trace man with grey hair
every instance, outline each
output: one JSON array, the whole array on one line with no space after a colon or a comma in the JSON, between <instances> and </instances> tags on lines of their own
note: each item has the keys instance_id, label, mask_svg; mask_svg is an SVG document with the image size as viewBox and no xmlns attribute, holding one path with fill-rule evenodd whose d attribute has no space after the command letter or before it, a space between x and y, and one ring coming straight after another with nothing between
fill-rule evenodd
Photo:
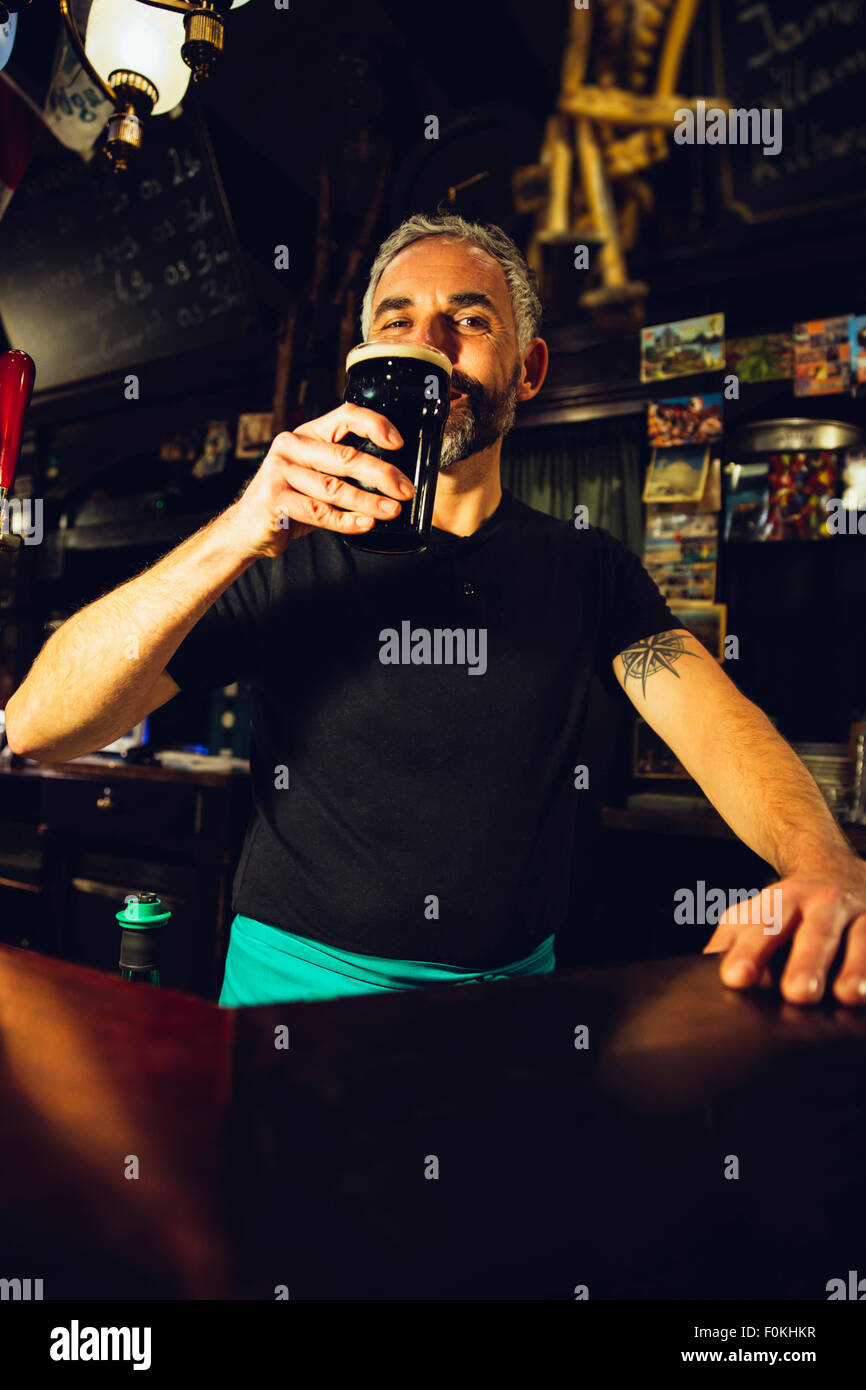
<instances>
[{"instance_id":1,"label":"man with grey hair","mask_svg":"<svg viewBox=\"0 0 866 1390\"><path fill-rule=\"evenodd\" d=\"M511 375L504 386L489 391L481 381L469 377L468 370L455 366L452 371L452 387L465 392L465 409L452 410L447 421L439 469L450 468L453 464L497 444L514 424L521 371L521 358L536 338L543 310L535 285L535 277L512 241L499 227L472 225L457 215L431 216L417 213L401 224L381 246L370 272L368 285L362 304L361 324L364 340L377 336L383 313L394 312L395 294L375 302L382 277L402 251L425 238L449 236L465 255L467 248L480 248L500 264L510 299L517 352ZM462 307L473 307L468 300Z\"/></svg>"},{"instance_id":2,"label":"man with grey hair","mask_svg":"<svg viewBox=\"0 0 866 1390\"><path fill-rule=\"evenodd\" d=\"M541 308L532 275L515 245L500 228L420 214L405 221L383 244L372 268L361 321L365 338L438 348L452 362L451 395L429 544L423 554L385 555L343 545L342 538L397 514L414 485L391 464L341 442L352 432L385 449L400 447L400 435L382 415L350 403L278 436L244 494L215 520L147 571L80 611L50 638L5 712L12 751L43 761L64 760L103 747L188 686L221 686L246 677L253 691L251 770L255 804L235 882L234 917L220 1002L236 1006L508 978L553 970L555 934L566 918L577 799L584 783L574 776L592 677L626 693L743 840L785 876L767 895L775 911L746 923L725 915L706 949L726 951L721 977L732 988L771 983L768 960L783 942L792 944L781 987L791 1003L821 998L836 952L846 951L832 990L846 1005L866 1001L866 869L847 844L806 770L759 710L742 696L706 650L676 620L637 558L600 527L580 527L529 509L500 486L500 451L518 404L538 394L547 370L547 347L538 334ZM472 681L460 663L381 658L383 632L463 633L462 650L485 650Z\"/></svg>"}]
</instances>

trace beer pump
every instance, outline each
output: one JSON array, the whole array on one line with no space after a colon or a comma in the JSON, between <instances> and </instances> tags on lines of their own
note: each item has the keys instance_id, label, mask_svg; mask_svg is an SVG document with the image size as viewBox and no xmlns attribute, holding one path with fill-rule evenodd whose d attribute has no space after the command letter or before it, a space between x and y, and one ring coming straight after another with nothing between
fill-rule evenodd
<instances>
[{"instance_id":1,"label":"beer pump","mask_svg":"<svg viewBox=\"0 0 866 1390\"><path fill-rule=\"evenodd\" d=\"M12 533L8 515L9 509L9 496L13 487L20 450L25 419L35 378L35 363L27 353L17 349L11 349L0 355L0 546L17 546L21 538Z\"/></svg>"},{"instance_id":2,"label":"beer pump","mask_svg":"<svg viewBox=\"0 0 866 1390\"><path fill-rule=\"evenodd\" d=\"M163 910L160 898L154 892L146 891L126 895L123 909L115 914L122 928L118 968L122 978L132 983L141 983L160 986L159 968L163 927L172 914L169 910Z\"/></svg>"}]
</instances>

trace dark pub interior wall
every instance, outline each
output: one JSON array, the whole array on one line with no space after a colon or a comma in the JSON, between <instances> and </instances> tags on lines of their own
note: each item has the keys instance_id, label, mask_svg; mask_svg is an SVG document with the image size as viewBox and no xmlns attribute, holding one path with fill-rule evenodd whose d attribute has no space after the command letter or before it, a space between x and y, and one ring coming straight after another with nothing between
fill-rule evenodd
<instances>
[{"instance_id":1,"label":"dark pub interior wall","mask_svg":"<svg viewBox=\"0 0 866 1390\"><path fill-rule=\"evenodd\" d=\"M39 371L20 468L21 490L44 499L44 539L0 569L0 701L20 682L45 636L71 612L153 561L230 501L255 470L261 453L233 449L240 415L270 413L288 429L338 402L346 350L361 337L358 318L369 263L381 239L409 212L447 210L501 225L527 248L538 228L542 150L559 97L570 7L555 0L443 0L434 13L396 0L293 4L285 13L253 0L230 16L225 49L208 81L189 91L178 111L148 122L141 159L129 174L108 176L45 129L0 222L0 318L13 346L27 324ZM792 332L793 325L866 312L866 138L855 91L864 30L853 22L859 6L816 6L803 0L727 5L699 5L676 90L784 110L783 145L776 155L700 142L678 145L619 183L629 281L645 284L644 325L723 314L727 339ZM640 554L647 517L641 494L648 465L647 405L672 396L699 397L721 390L722 370L647 383L641 373L639 320L625 312L588 310L587 291L599 290L599 249L584 208L575 230L543 247L544 332L552 351L549 379L505 443L503 479L526 502L568 519L578 504ZM727 605L727 627L741 642L734 678L792 740L843 742L866 704L866 540L855 534L827 544L788 540L759 545L720 540L715 601ZM724 403L725 432L716 449L722 466L738 462L738 431L758 420L827 419L864 429L864 400L853 393L795 395L791 377L749 382ZM577 850L597 844L602 805L621 805L632 789L632 711L598 691L586 738L611 749ZM21 21L5 74L33 108L46 109L60 32L55 6L36 0ZM241 731L218 733L219 693L210 701L183 695L152 718L152 743L209 748L224 738L242 755ZM601 5L593 59L601 87L615 80L641 101L640 40L604 27L613 8ZM575 876L575 941L591 915L591 868L582 860ZM606 945L609 955L670 950L657 923L640 940ZM648 835L629 850L657 866L661 847ZM217 425L225 420L233 447L221 450ZM574 263L577 240L588 247L588 267ZM123 393L128 371L138 379L134 398ZM87 105L60 112L85 123Z\"/></svg>"}]
</instances>

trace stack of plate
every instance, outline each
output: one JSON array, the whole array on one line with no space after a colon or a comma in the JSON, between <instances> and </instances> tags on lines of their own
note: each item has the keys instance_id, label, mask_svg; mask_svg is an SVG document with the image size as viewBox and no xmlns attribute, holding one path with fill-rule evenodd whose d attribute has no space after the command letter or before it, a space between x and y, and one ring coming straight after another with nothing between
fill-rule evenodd
<instances>
[{"instance_id":1,"label":"stack of plate","mask_svg":"<svg viewBox=\"0 0 866 1390\"><path fill-rule=\"evenodd\" d=\"M839 817L849 809L853 790L854 766L846 744L805 742L792 744L793 748L814 778L832 811Z\"/></svg>"}]
</instances>

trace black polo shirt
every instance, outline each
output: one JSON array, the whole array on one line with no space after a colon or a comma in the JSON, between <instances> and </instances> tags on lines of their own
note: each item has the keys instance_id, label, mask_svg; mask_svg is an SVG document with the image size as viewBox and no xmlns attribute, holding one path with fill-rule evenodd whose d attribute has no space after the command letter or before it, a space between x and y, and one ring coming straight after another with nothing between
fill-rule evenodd
<instances>
[{"instance_id":1,"label":"black polo shirt","mask_svg":"<svg viewBox=\"0 0 866 1390\"><path fill-rule=\"evenodd\" d=\"M434 528L427 551L409 556L372 555L349 547L336 534L318 530L290 544L281 558L259 560L226 590L184 641L166 669L180 687L250 680L253 697L251 768L255 805L234 885L234 911L338 948L379 956L449 963L467 969L491 969L526 956L566 918L578 790L574 772L592 676L623 697L610 667L614 655L641 638L679 625L637 557L602 528L580 528L527 507L505 491L497 510L475 534L462 538Z\"/></svg>"}]
</instances>

